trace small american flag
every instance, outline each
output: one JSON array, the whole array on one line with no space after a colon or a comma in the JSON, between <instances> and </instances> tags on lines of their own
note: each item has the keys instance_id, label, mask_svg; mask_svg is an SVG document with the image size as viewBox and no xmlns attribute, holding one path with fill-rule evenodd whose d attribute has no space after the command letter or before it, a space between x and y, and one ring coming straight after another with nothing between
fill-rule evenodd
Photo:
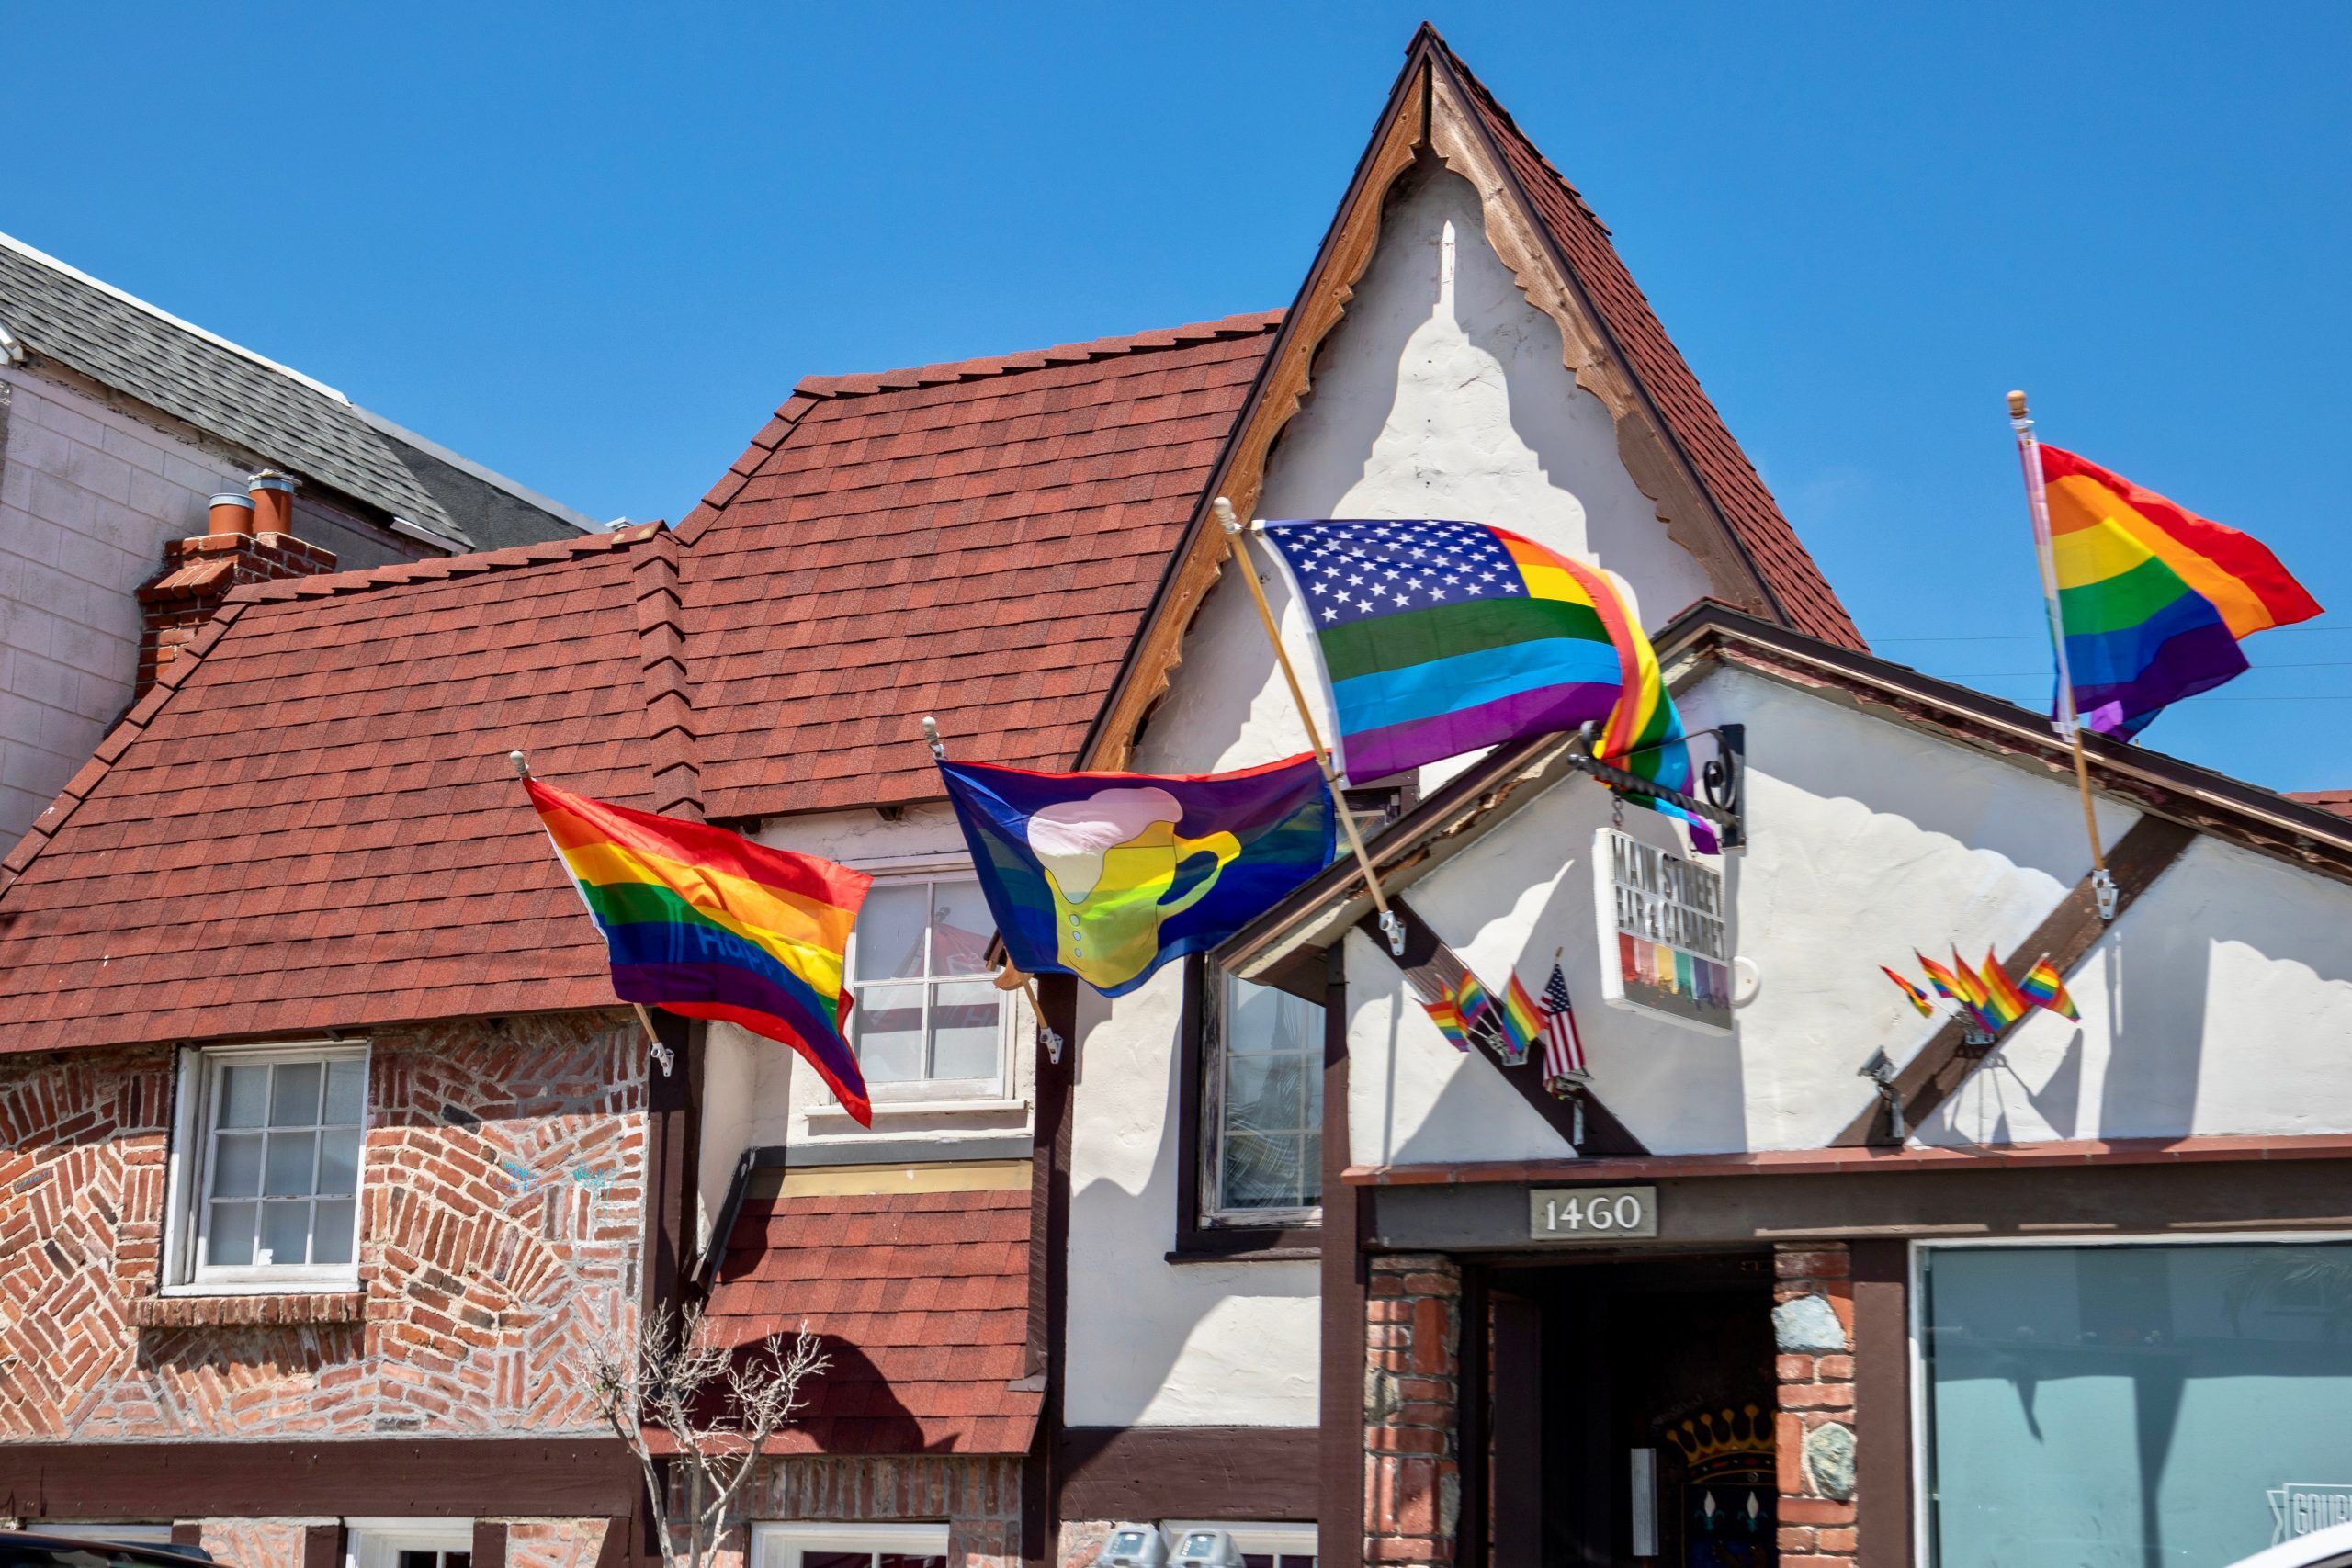
<instances>
[{"instance_id":1,"label":"small american flag","mask_svg":"<svg viewBox=\"0 0 2352 1568\"><path fill-rule=\"evenodd\" d=\"M1572 1003L1561 964L1556 960L1543 993L1541 1006L1544 1015L1544 1076L1548 1083L1582 1078L1587 1073L1586 1058L1572 1011Z\"/></svg>"}]
</instances>

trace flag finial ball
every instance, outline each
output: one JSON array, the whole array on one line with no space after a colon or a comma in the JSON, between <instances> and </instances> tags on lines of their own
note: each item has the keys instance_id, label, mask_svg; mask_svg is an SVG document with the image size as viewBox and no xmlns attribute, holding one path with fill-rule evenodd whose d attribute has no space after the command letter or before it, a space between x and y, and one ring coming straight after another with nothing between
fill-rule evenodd
<instances>
[{"instance_id":1,"label":"flag finial ball","mask_svg":"<svg viewBox=\"0 0 2352 1568\"><path fill-rule=\"evenodd\" d=\"M2020 389L2013 389L2007 394L2007 406L2011 416L2015 418L2024 418L2027 414L2027 395Z\"/></svg>"},{"instance_id":2,"label":"flag finial ball","mask_svg":"<svg viewBox=\"0 0 2352 1568\"><path fill-rule=\"evenodd\" d=\"M528 778L530 774L529 767L525 753L518 749L508 753L508 760L517 778Z\"/></svg>"},{"instance_id":3,"label":"flag finial ball","mask_svg":"<svg viewBox=\"0 0 2352 1568\"><path fill-rule=\"evenodd\" d=\"M1232 504L1227 497L1217 496L1213 502L1213 513L1224 533L1229 536L1238 535L1241 531L1241 526Z\"/></svg>"}]
</instances>

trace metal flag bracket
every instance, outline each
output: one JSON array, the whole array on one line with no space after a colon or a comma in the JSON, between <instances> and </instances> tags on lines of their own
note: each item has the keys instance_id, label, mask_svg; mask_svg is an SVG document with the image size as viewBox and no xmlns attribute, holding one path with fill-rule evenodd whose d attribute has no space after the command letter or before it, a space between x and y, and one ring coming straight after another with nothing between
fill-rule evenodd
<instances>
[{"instance_id":1,"label":"metal flag bracket","mask_svg":"<svg viewBox=\"0 0 2352 1568\"><path fill-rule=\"evenodd\" d=\"M1614 764L1655 747L1642 748L1605 761L1593 755L1600 727L1589 722L1577 730L1566 757L1568 766L1589 775L1611 789L1616 798L1612 805L1612 825L1623 826L1623 799L1628 793L1665 801L1715 826L1723 851L1727 854L1744 849L1745 725L1729 722L1682 739L1686 740L1711 734L1716 740L1716 753L1701 770L1703 798L1674 790Z\"/></svg>"},{"instance_id":2,"label":"metal flag bracket","mask_svg":"<svg viewBox=\"0 0 2352 1568\"><path fill-rule=\"evenodd\" d=\"M1872 1082L1879 1097L1888 1109L1892 1136L1898 1142L1907 1139L1909 1133L1905 1115L1902 1096L1896 1082L1896 1070L1883 1050L1875 1051L1858 1071L1858 1075Z\"/></svg>"}]
</instances>

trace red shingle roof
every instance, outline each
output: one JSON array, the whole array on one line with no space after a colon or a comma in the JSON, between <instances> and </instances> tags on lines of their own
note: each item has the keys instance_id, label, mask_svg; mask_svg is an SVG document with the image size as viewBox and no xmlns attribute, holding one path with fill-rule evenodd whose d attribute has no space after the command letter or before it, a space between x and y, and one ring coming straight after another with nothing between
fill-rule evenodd
<instances>
[{"instance_id":1,"label":"red shingle roof","mask_svg":"<svg viewBox=\"0 0 2352 1568\"><path fill-rule=\"evenodd\" d=\"M1666 332L1611 241L1609 231L1577 191L1518 127L1493 95L1426 23L1421 30L1472 94L1487 130L1572 273L1669 431L1794 628L1839 646L1865 650L1860 632Z\"/></svg>"},{"instance_id":2,"label":"red shingle roof","mask_svg":"<svg viewBox=\"0 0 2352 1568\"><path fill-rule=\"evenodd\" d=\"M739 1213L706 1313L718 1344L746 1344L804 1323L823 1339L832 1366L806 1387L810 1407L771 1447L784 1453L1023 1453L1030 1444L1043 1393L1006 1386L1026 1375L1031 1194L1021 1190L751 1199Z\"/></svg>"},{"instance_id":3,"label":"red shingle roof","mask_svg":"<svg viewBox=\"0 0 2352 1568\"><path fill-rule=\"evenodd\" d=\"M2352 789L2329 789L2305 792L2287 792L2286 798L2316 807L2335 815L2352 818Z\"/></svg>"},{"instance_id":4,"label":"red shingle roof","mask_svg":"<svg viewBox=\"0 0 2352 1568\"><path fill-rule=\"evenodd\" d=\"M956 757L1023 765L1068 766L1113 678L1270 343L1279 315L1259 314L995 359L805 381L686 523L686 621L709 815L728 818L931 798L941 794L919 734L920 716L935 713ZM791 615L776 613L784 594L798 596Z\"/></svg>"},{"instance_id":5,"label":"red shingle roof","mask_svg":"<svg viewBox=\"0 0 2352 1568\"><path fill-rule=\"evenodd\" d=\"M505 753L517 747L569 787L625 801L651 797L649 760L666 753L648 717L657 707L677 545L655 525L611 535L243 588L119 727L0 869L0 1051L310 1031L429 1018L614 1004L603 953L510 771Z\"/></svg>"}]
</instances>

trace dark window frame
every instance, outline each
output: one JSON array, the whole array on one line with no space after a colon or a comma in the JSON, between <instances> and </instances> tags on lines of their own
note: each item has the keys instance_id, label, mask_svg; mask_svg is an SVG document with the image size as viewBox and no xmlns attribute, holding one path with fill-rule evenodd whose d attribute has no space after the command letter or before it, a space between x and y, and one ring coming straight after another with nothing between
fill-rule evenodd
<instances>
[{"instance_id":1,"label":"dark window frame","mask_svg":"<svg viewBox=\"0 0 2352 1568\"><path fill-rule=\"evenodd\" d=\"M1204 954L1194 953L1184 959L1182 1007L1179 1031L1178 1178L1175 1247L1166 1255L1169 1262L1306 1260L1320 1258L1321 1224L1267 1225L1204 1223L1203 1210L1206 1162L1213 1151L1204 1119L1207 1105L1206 988L1213 967Z\"/></svg>"}]
</instances>

